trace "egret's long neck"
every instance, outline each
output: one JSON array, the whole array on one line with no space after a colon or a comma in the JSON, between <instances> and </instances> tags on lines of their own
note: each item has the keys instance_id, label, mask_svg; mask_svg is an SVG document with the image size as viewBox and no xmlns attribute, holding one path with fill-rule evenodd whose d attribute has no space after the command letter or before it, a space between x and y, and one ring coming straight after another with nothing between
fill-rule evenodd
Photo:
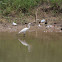
<instances>
[{"instance_id":1,"label":"egret's long neck","mask_svg":"<svg viewBox=\"0 0 62 62\"><path fill-rule=\"evenodd\" d=\"M28 24L28 28L30 28L30 24Z\"/></svg>"}]
</instances>

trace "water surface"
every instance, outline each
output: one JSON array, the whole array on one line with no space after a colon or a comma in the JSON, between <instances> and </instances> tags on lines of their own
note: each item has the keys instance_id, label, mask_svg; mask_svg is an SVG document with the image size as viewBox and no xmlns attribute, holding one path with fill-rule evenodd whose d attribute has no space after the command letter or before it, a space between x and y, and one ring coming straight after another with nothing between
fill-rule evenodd
<instances>
[{"instance_id":1,"label":"water surface","mask_svg":"<svg viewBox=\"0 0 62 62\"><path fill-rule=\"evenodd\" d=\"M23 34L19 35L18 35L15 33L5 33L7 32L4 33L0 32L0 62L62 62L62 33L46 33L34 32L26 33L26 37L23 37Z\"/></svg>"}]
</instances>

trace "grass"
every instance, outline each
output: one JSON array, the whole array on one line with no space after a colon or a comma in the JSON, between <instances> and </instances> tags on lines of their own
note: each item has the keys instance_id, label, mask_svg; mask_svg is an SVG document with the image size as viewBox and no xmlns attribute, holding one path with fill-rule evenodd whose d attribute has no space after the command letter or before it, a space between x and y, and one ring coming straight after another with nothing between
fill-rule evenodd
<instances>
[{"instance_id":1,"label":"grass","mask_svg":"<svg viewBox=\"0 0 62 62\"><path fill-rule=\"evenodd\" d=\"M0 0L0 14L3 13L1 14L7 15L11 13L11 11L12 11L16 10L14 11L18 12L22 11L24 13L28 12L29 9L39 5L42 3L47 2L52 4L50 5L56 7L57 6L61 6L62 0Z\"/></svg>"}]
</instances>

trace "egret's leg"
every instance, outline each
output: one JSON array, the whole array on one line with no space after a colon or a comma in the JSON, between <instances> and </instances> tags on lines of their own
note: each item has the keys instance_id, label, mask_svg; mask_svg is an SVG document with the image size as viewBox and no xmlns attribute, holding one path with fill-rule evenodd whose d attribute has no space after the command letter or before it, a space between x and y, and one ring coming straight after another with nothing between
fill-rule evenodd
<instances>
[{"instance_id":1,"label":"egret's leg","mask_svg":"<svg viewBox=\"0 0 62 62\"><path fill-rule=\"evenodd\" d=\"M24 32L24 36L25 38L25 34Z\"/></svg>"}]
</instances>

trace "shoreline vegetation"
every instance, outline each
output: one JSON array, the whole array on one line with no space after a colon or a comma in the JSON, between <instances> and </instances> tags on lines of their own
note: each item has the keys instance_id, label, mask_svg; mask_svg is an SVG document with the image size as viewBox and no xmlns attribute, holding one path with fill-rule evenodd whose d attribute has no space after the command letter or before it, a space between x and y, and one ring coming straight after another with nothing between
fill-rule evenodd
<instances>
[{"instance_id":1,"label":"shoreline vegetation","mask_svg":"<svg viewBox=\"0 0 62 62\"><path fill-rule=\"evenodd\" d=\"M12 13L12 11L15 11L16 13L20 13L20 11L23 13L29 13L30 10L36 7L39 7L41 4L43 6L43 4L47 4L49 7L50 5L50 7L46 9L44 7L43 9L45 10L43 11L54 10L56 12L62 12L62 0L58 1L60 0L0 0L0 13L2 13L4 15L8 15Z\"/></svg>"},{"instance_id":2,"label":"shoreline vegetation","mask_svg":"<svg viewBox=\"0 0 62 62\"><path fill-rule=\"evenodd\" d=\"M55 22L56 24L56 28L58 28L54 31L52 32L56 32L56 31L60 32L60 30L62 27L62 0L58 1L60 0L0 0L0 32L6 32L6 31L10 32L8 31L12 32L16 32L17 30L17 32L26 26L26 24L30 23L29 22L33 23L34 26L32 27L36 28L34 27L38 25L40 20L44 19L48 21L48 25L54 25ZM46 28L46 27L43 26L42 28L43 32L44 30L48 32L49 32ZM18 24L17 26L13 26L12 23L15 22ZM35 23L36 21L36 25ZM43 29L44 27L45 29Z\"/></svg>"}]
</instances>

